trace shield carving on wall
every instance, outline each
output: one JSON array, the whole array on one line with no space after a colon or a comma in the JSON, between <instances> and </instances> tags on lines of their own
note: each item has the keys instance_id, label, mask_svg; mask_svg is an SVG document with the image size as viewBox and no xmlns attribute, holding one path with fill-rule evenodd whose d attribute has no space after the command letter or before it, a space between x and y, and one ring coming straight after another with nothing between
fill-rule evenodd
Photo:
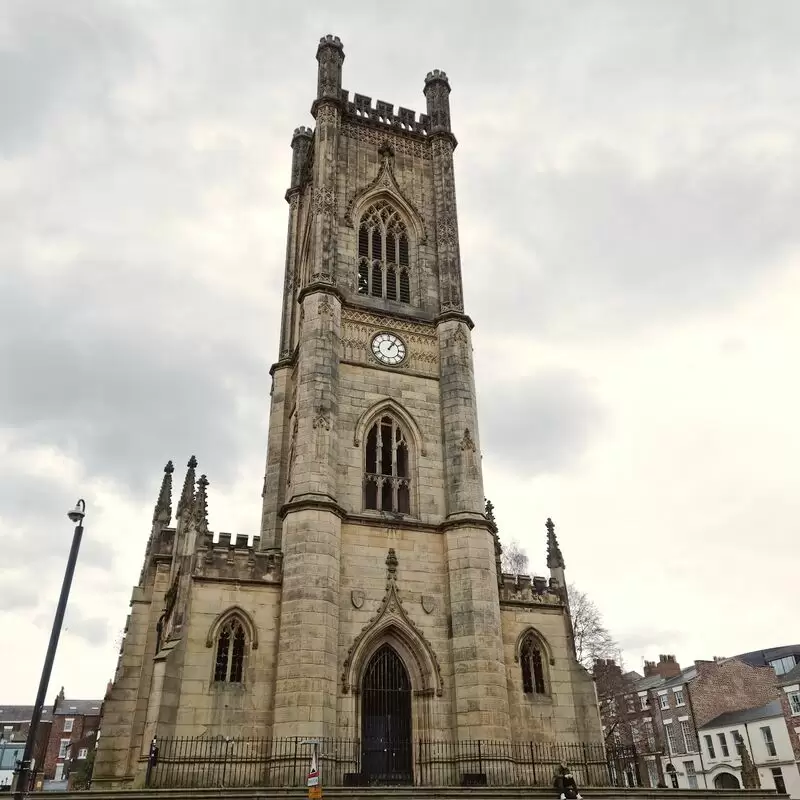
<instances>
[{"instance_id":1,"label":"shield carving on wall","mask_svg":"<svg viewBox=\"0 0 800 800\"><path fill-rule=\"evenodd\" d=\"M351 590L351 601L353 605L356 609L360 609L364 605L365 595L363 591L358 589Z\"/></svg>"},{"instance_id":2,"label":"shield carving on wall","mask_svg":"<svg viewBox=\"0 0 800 800\"><path fill-rule=\"evenodd\" d=\"M435 610L436 606L436 602L434 597L429 595L422 595L421 602L422 606L425 613L430 614Z\"/></svg>"}]
</instances>

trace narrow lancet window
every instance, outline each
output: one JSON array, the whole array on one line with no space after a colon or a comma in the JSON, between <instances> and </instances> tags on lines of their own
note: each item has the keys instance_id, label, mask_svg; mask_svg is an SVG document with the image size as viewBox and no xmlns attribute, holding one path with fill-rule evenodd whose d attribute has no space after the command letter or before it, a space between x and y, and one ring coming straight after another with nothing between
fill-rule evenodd
<instances>
[{"instance_id":1,"label":"narrow lancet window","mask_svg":"<svg viewBox=\"0 0 800 800\"><path fill-rule=\"evenodd\" d=\"M218 635L217 640L214 681L220 683L241 683L243 679L246 645L246 634L240 621L234 618L230 620L223 626Z\"/></svg>"},{"instance_id":2,"label":"narrow lancet window","mask_svg":"<svg viewBox=\"0 0 800 800\"><path fill-rule=\"evenodd\" d=\"M367 509L387 511L410 514L410 477L408 444L402 428L392 415L383 415L370 429L366 438L366 456L364 494L364 502Z\"/></svg>"},{"instance_id":3,"label":"narrow lancet window","mask_svg":"<svg viewBox=\"0 0 800 800\"><path fill-rule=\"evenodd\" d=\"M522 642L520 650L520 659L524 694L546 695L546 688L542 647L533 634L529 633Z\"/></svg>"},{"instance_id":4,"label":"narrow lancet window","mask_svg":"<svg viewBox=\"0 0 800 800\"><path fill-rule=\"evenodd\" d=\"M380 297L409 304L411 300L409 270L409 244L407 228L398 211L388 201L382 200L373 204L364 212L358 230L358 270L357 289L359 294Z\"/></svg>"}]
</instances>

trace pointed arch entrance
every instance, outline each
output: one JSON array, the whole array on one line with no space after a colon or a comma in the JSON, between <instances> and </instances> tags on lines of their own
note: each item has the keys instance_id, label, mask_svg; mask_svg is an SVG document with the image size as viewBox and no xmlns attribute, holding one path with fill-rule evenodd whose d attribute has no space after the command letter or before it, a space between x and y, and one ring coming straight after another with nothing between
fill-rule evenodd
<instances>
[{"instance_id":1,"label":"pointed arch entrance","mask_svg":"<svg viewBox=\"0 0 800 800\"><path fill-rule=\"evenodd\" d=\"M376 651L370 659L363 673L361 696L362 770L369 783L383 783L400 784L412 782L412 690L410 678L402 659L390 644L384 643Z\"/></svg>"}]
</instances>

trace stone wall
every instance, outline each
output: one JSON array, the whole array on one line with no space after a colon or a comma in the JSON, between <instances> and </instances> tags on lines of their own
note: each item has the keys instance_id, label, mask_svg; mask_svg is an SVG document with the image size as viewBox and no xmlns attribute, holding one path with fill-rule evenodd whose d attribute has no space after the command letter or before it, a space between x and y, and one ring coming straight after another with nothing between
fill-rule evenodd
<instances>
[{"instance_id":1,"label":"stone wall","mask_svg":"<svg viewBox=\"0 0 800 800\"><path fill-rule=\"evenodd\" d=\"M508 680L509 705L511 720L512 738L519 741L602 742L602 734L593 681L588 672L576 662L570 651L566 618L561 605L539 606L506 603L501 606L503 639ZM545 646L544 668L547 692L543 694L524 694L518 654L519 643L522 636L532 628Z\"/></svg>"}]
</instances>

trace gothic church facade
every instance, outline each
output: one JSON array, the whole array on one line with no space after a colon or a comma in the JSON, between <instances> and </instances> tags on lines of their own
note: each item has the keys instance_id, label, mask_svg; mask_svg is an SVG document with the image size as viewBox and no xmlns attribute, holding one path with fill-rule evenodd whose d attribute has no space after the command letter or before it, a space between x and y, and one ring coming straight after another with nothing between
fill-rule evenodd
<instances>
[{"instance_id":1,"label":"gothic church facade","mask_svg":"<svg viewBox=\"0 0 800 800\"><path fill-rule=\"evenodd\" d=\"M456 139L451 130L448 77L437 69L425 77L426 115L356 94L352 99L342 88L343 47L338 37L326 36L319 42L317 95L312 107L315 129L298 128L293 135L287 252L279 359L274 365L261 529L256 539L208 531L207 481L192 457L172 517L172 463L166 467L139 583L135 588L113 687L106 701L93 785L101 787L140 785L152 737L331 737L358 740L404 739L599 742L602 738L593 680L575 659L562 559L551 521L547 525L549 579L502 575L497 531L484 499L471 340L472 321L464 311L453 166Z\"/></svg>"}]
</instances>

